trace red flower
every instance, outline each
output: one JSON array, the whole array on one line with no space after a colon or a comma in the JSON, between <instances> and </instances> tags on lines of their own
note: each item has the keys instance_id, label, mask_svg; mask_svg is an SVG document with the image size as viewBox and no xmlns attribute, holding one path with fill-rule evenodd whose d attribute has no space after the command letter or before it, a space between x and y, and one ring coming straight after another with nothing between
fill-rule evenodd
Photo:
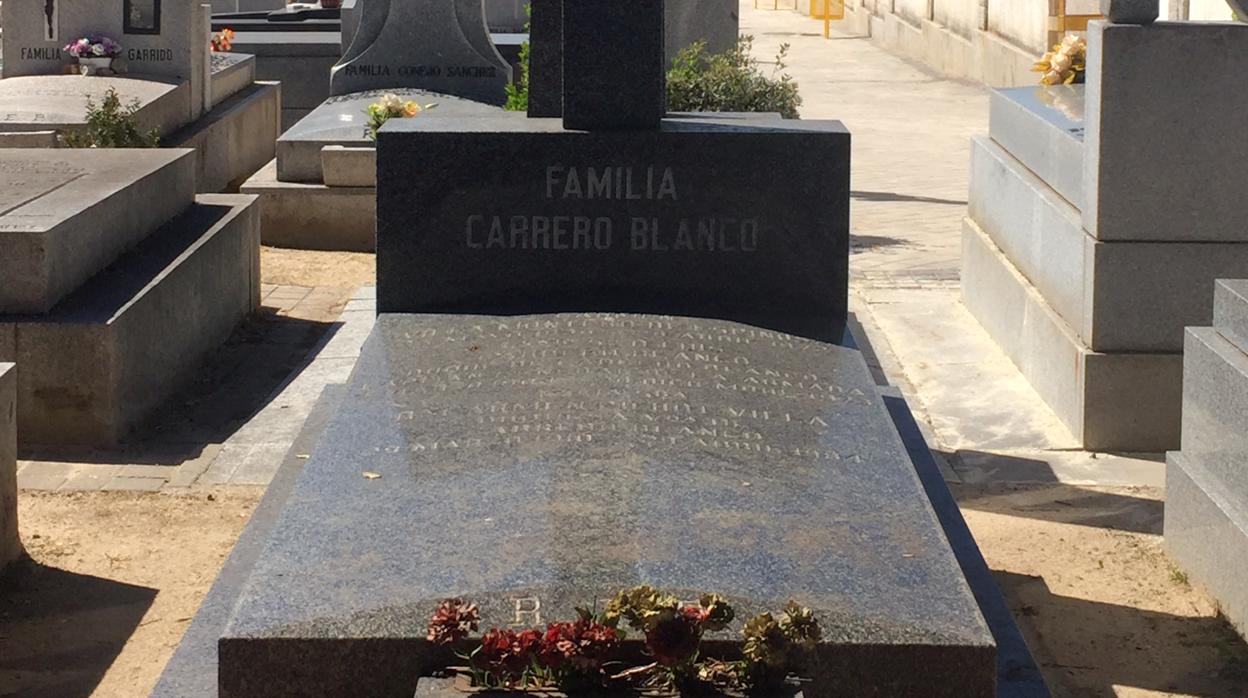
<instances>
[{"instance_id":1,"label":"red flower","mask_svg":"<svg viewBox=\"0 0 1248 698\"><path fill-rule=\"evenodd\" d=\"M431 618L428 628L427 639L434 644L447 645L460 641L470 633L478 630L480 618L477 604L468 604L461 598L450 598L442 601Z\"/></svg>"},{"instance_id":2,"label":"red flower","mask_svg":"<svg viewBox=\"0 0 1248 698\"><path fill-rule=\"evenodd\" d=\"M543 639L540 660L546 667L556 669L566 666L573 669L584 671L596 670L615 652L620 641L616 630L587 618L581 618L576 621L555 623L549 625Z\"/></svg>"},{"instance_id":3,"label":"red flower","mask_svg":"<svg viewBox=\"0 0 1248 698\"><path fill-rule=\"evenodd\" d=\"M529 667L541 648L541 634L536 630L526 630L520 633L510 630L492 629L481 638L481 650L477 657L484 669L496 675L500 680L507 681L517 678Z\"/></svg>"},{"instance_id":4,"label":"red flower","mask_svg":"<svg viewBox=\"0 0 1248 698\"><path fill-rule=\"evenodd\" d=\"M702 634L700 613L696 615L687 612L691 607L686 607L677 613L666 613L657 619L646 633L646 649L658 664L665 666L674 666L689 660L698 649Z\"/></svg>"}]
</instances>

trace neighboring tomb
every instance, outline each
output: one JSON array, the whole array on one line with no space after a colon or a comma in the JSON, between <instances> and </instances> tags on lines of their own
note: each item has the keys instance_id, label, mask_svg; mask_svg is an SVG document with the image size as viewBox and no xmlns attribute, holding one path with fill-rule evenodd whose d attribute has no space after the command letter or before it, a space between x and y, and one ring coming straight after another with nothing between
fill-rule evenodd
<instances>
[{"instance_id":1,"label":"neighboring tomb","mask_svg":"<svg viewBox=\"0 0 1248 698\"><path fill-rule=\"evenodd\" d=\"M23 444L110 446L125 438L129 428L149 414L258 304L258 212L253 197L238 195L195 195L196 161L190 150L29 149L0 151L0 272L6 282L0 289L0 361L18 361L19 436Z\"/></svg>"},{"instance_id":2,"label":"neighboring tomb","mask_svg":"<svg viewBox=\"0 0 1248 698\"><path fill-rule=\"evenodd\" d=\"M1179 445L1183 327L1208 323L1213 279L1248 275L1248 230L1241 224L1248 211L1237 191L1241 152L1248 149L1248 133L1226 115L1248 110L1248 96L1231 85L1248 67L1248 53L1226 47L1248 48L1248 24L1161 23L1140 26L1094 22L1089 29L1087 85L996 90L992 97L990 137L973 139L968 217L964 226L962 278L964 303L1086 449L1159 452Z\"/></svg>"},{"instance_id":3,"label":"neighboring tomb","mask_svg":"<svg viewBox=\"0 0 1248 698\"><path fill-rule=\"evenodd\" d=\"M255 82L255 60L247 55L209 52L209 22L205 7L191 0L109 0L103 3L85 0L49 0L45 2L3 3L4 45L4 79L0 81L0 132L17 132L80 129L85 123L88 98L98 103L109 87L116 90L124 105L138 100L140 125L158 130L164 146L193 148L196 152L200 191L216 191L235 185L271 159L281 111L279 86ZM105 78L64 74L77 69L62 47L77 37L101 34L117 40L123 51L112 63L116 74Z\"/></svg>"},{"instance_id":4,"label":"neighboring tomb","mask_svg":"<svg viewBox=\"0 0 1248 698\"><path fill-rule=\"evenodd\" d=\"M1248 496L1248 350L1248 281L1217 281L1213 306L1212 327L1188 328L1185 336L1182 413L1182 451L1167 454L1165 547L1193 581L1207 588L1218 601L1218 607L1242 634L1248 633Z\"/></svg>"},{"instance_id":5,"label":"neighboring tomb","mask_svg":"<svg viewBox=\"0 0 1248 698\"><path fill-rule=\"evenodd\" d=\"M0 571L23 553L18 530L16 459L17 414L16 409L16 369L13 363L0 363Z\"/></svg>"}]
</instances>

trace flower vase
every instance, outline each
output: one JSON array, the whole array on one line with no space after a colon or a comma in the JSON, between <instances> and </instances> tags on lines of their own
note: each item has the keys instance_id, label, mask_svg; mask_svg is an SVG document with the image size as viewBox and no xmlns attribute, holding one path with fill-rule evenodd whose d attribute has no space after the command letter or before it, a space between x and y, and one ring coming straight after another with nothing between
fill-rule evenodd
<instances>
[{"instance_id":1,"label":"flower vase","mask_svg":"<svg viewBox=\"0 0 1248 698\"><path fill-rule=\"evenodd\" d=\"M111 57L78 57L78 63L82 75L99 75L101 72L111 70L112 64L114 59Z\"/></svg>"}]
</instances>

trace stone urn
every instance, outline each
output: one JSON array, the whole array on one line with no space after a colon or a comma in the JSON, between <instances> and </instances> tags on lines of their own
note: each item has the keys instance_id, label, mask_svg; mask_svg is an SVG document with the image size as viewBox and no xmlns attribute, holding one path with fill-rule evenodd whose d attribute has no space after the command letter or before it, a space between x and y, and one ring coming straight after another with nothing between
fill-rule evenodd
<instances>
[{"instance_id":1,"label":"stone urn","mask_svg":"<svg viewBox=\"0 0 1248 698\"><path fill-rule=\"evenodd\" d=\"M82 75L98 75L106 71L111 71L114 57L79 57L77 60Z\"/></svg>"}]
</instances>

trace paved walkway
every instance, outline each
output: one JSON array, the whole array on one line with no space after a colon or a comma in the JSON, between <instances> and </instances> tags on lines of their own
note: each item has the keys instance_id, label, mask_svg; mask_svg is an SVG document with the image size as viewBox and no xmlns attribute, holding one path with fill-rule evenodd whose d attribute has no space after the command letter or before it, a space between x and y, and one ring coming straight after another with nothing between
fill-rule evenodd
<instances>
[{"instance_id":1,"label":"paved walkway","mask_svg":"<svg viewBox=\"0 0 1248 698\"><path fill-rule=\"evenodd\" d=\"M829 40L822 37L822 23L786 10L755 10L752 1L741 3L741 33L755 36L755 54L761 61L776 54L782 42L790 45L786 71L796 78L804 101L802 117L843 120L852 135L852 206L851 306L864 326L890 379L901 387L950 479L969 482L1030 481L1082 484L1163 486L1165 468L1158 454L1132 456L1086 453L961 304L958 278L961 221L965 213L968 188L970 136L988 131L988 90L979 85L940 77L927 67L905 61L861 37L835 31Z\"/></svg>"}]
</instances>

